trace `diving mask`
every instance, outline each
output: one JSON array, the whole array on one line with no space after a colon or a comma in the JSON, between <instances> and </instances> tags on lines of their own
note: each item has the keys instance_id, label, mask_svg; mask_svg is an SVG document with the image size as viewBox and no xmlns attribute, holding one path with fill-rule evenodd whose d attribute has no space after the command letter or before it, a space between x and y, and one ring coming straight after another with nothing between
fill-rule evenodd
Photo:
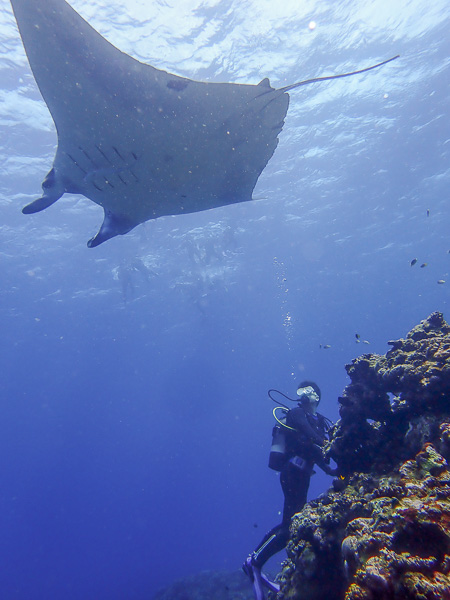
<instances>
[{"instance_id":1,"label":"diving mask","mask_svg":"<svg viewBox=\"0 0 450 600\"><path fill-rule=\"evenodd\" d=\"M312 386L306 386L308 387L300 388L297 390L297 394L300 398L300 401L307 401L312 404L313 403L319 404L320 399L318 395Z\"/></svg>"}]
</instances>

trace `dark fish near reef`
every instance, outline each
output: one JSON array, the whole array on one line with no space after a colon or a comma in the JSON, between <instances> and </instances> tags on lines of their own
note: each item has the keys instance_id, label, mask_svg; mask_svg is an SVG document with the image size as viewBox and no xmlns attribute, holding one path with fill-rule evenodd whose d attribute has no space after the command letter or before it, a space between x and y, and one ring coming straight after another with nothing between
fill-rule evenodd
<instances>
[{"instance_id":1,"label":"dark fish near reef","mask_svg":"<svg viewBox=\"0 0 450 600\"><path fill-rule=\"evenodd\" d=\"M312 79L275 89L266 77L257 85L221 83L204 83L177 76L144 64L121 52L101 36L64 0L10 0L34 77L55 123L58 135L58 146L52 169L43 181L43 196L22 209L26 215L51 207L65 192L83 195L104 208L104 221L97 235L88 242L88 247L94 247L117 235L125 234L141 223L161 216L195 212L250 200L258 178L275 151L288 109L289 99L288 91L306 84L357 74L383 65L397 57L355 72Z\"/></svg>"},{"instance_id":2,"label":"dark fish near reef","mask_svg":"<svg viewBox=\"0 0 450 600\"><path fill-rule=\"evenodd\" d=\"M425 268L427 265L427 263L422 263L420 266L420 268Z\"/></svg>"},{"instance_id":3,"label":"dark fish near reef","mask_svg":"<svg viewBox=\"0 0 450 600\"><path fill-rule=\"evenodd\" d=\"M416 258L415 258L411 260L410 265L413 266L416 264L418 259Z\"/></svg>"}]
</instances>

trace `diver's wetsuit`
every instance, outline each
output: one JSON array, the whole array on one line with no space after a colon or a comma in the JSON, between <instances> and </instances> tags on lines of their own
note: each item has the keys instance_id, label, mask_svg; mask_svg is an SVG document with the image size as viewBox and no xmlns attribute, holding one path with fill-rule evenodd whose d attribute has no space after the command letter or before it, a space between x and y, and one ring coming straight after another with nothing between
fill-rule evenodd
<instances>
[{"instance_id":1,"label":"diver's wetsuit","mask_svg":"<svg viewBox=\"0 0 450 600\"><path fill-rule=\"evenodd\" d=\"M260 569L267 560L286 546L289 538L289 527L292 516L303 508L307 500L307 494L314 465L315 463L326 472L332 471L321 455L321 447L328 436L329 427L326 418L318 413L314 415L305 411L303 407L299 406L290 410L286 415L286 425L296 430L286 429L285 433L286 441L286 460L280 474L280 480L284 496L284 505L282 522L268 532L252 555L252 564Z\"/></svg>"}]
</instances>

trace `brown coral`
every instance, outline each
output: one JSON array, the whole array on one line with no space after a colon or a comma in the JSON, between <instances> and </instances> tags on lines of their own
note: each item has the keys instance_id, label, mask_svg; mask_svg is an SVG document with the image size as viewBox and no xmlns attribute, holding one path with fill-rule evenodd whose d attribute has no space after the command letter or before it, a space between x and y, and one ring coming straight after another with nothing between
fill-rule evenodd
<instances>
[{"instance_id":1,"label":"brown coral","mask_svg":"<svg viewBox=\"0 0 450 600\"><path fill-rule=\"evenodd\" d=\"M399 469L400 478L398 482L405 491L405 496L399 500L380 518L379 511L374 510L370 519L364 519L363 527L357 522L349 522L347 529L348 536L343 540L344 558L353 567L349 574L353 580L345 596L345 600L388 598L423 598L434 599L450 597L450 486L449 473L445 460L439 455L431 444L427 444L417 456ZM360 531L355 545L355 529ZM437 477L431 476L436 469L440 472Z\"/></svg>"},{"instance_id":2,"label":"brown coral","mask_svg":"<svg viewBox=\"0 0 450 600\"><path fill-rule=\"evenodd\" d=\"M420 448L426 439L431 439L436 436L436 416L450 414L450 328L444 320L442 314L436 312L410 331L406 338L389 343L393 348L383 356L368 354L358 357L345 367L352 381L339 399L341 419L335 429L334 436L327 452L339 465L343 473L362 471L382 473L388 471Z\"/></svg>"}]
</instances>

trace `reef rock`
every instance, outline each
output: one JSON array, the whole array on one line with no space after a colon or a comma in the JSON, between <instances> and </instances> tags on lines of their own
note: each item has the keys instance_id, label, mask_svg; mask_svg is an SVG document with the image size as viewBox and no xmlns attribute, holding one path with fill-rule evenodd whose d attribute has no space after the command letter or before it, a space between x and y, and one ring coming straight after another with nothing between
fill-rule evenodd
<instances>
[{"instance_id":1,"label":"reef rock","mask_svg":"<svg viewBox=\"0 0 450 600\"><path fill-rule=\"evenodd\" d=\"M450 600L450 389L450 328L440 313L434 313L410 332L405 339L389 342L393 348L384 355L364 354L345 367L351 380L340 399L340 417L324 454L336 461L341 475L335 480L333 489L305 506L292 520L288 557L278 578L282 589L271 598L284 600Z\"/></svg>"},{"instance_id":2,"label":"reef rock","mask_svg":"<svg viewBox=\"0 0 450 600\"><path fill-rule=\"evenodd\" d=\"M450 368L450 330L441 313L435 313L410 331L405 339L388 342L393 348L385 355L364 354L345 367L351 380L339 401L341 418L335 429L332 442L326 453L338 462L342 473L349 474L356 471L375 473L387 472L397 463L416 453L426 440L436 437L440 416L449 413Z\"/></svg>"}]
</instances>

